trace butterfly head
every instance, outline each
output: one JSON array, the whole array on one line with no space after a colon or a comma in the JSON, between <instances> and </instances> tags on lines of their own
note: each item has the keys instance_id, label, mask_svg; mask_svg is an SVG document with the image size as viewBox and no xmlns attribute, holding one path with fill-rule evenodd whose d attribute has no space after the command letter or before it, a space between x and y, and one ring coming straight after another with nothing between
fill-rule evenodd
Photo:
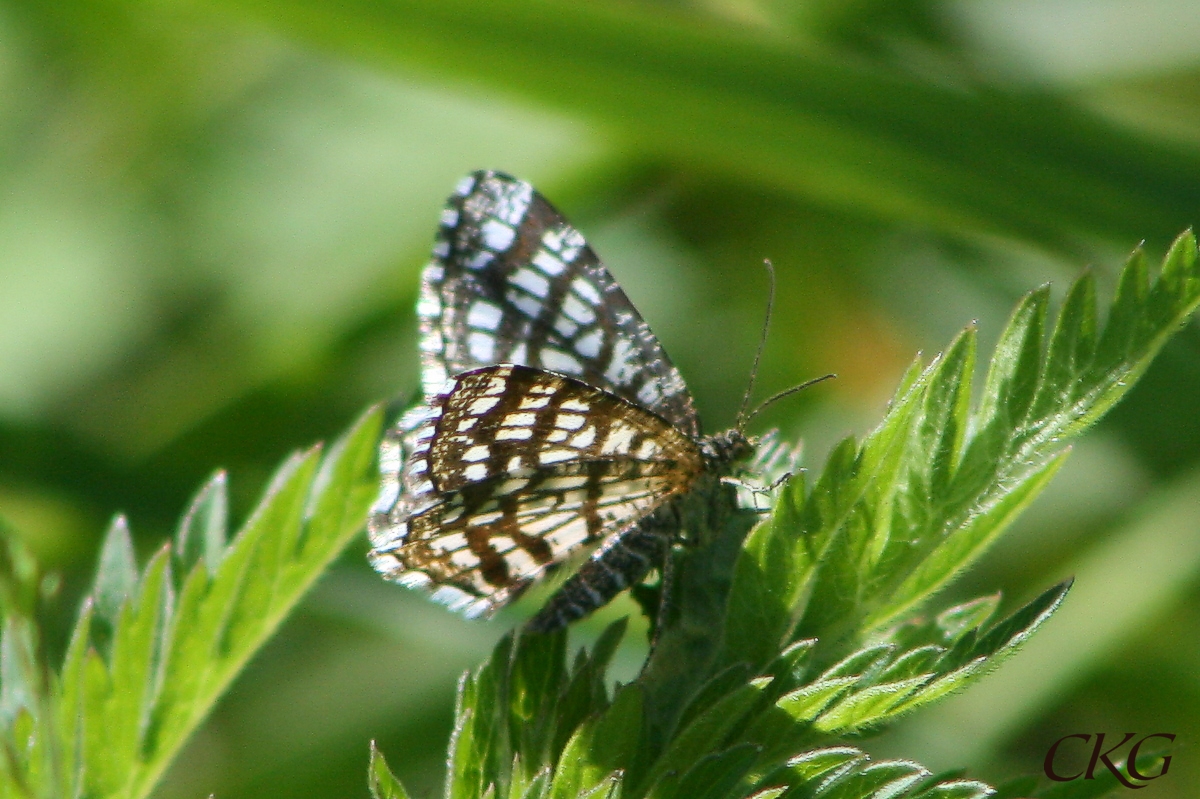
<instances>
[{"instance_id":1,"label":"butterfly head","mask_svg":"<svg viewBox=\"0 0 1200 799\"><path fill-rule=\"evenodd\" d=\"M752 453L757 443L757 439L747 436L743 430L735 427L713 435L704 437L700 443L701 453L711 469L719 471L731 464L747 457Z\"/></svg>"}]
</instances>

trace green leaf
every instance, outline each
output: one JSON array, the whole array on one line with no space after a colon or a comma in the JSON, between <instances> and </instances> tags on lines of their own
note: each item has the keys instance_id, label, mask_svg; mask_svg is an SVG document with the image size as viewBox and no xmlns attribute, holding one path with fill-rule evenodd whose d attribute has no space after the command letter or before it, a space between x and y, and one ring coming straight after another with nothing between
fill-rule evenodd
<instances>
[{"instance_id":1,"label":"green leaf","mask_svg":"<svg viewBox=\"0 0 1200 799\"><path fill-rule=\"evenodd\" d=\"M971 325L954 341L933 369L921 414L921 423L916 430L918 451L925 453L928 461L919 465L930 494L930 500L935 503L947 503L951 498L954 472L958 466L968 421L971 381L975 363L977 335L975 328Z\"/></svg>"},{"instance_id":2,"label":"green leaf","mask_svg":"<svg viewBox=\"0 0 1200 799\"><path fill-rule=\"evenodd\" d=\"M1024 422L1038 392L1042 362L1042 341L1049 296L1049 285L1027 294L1013 313L995 348L984 387L981 404L977 416L981 419L1004 418L1004 427L1011 429Z\"/></svg>"},{"instance_id":3,"label":"green leaf","mask_svg":"<svg viewBox=\"0 0 1200 799\"><path fill-rule=\"evenodd\" d=\"M460 681L455 721L449 745L447 788L447 795L453 799L457 797L473 797L482 796L481 771L482 759L476 755L476 747L483 745L475 740L474 686L469 676L465 674Z\"/></svg>"},{"instance_id":4,"label":"green leaf","mask_svg":"<svg viewBox=\"0 0 1200 799\"><path fill-rule=\"evenodd\" d=\"M833 781L824 789L823 796L827 796L831 799L862 799L875 796L898 796L922 782L929 776L930 772L918 764L910 761L895 760L870 763Z\"/></svg>"},{"instance_id":5,"label":"green leaf","mask_svg":"<svg viewBox=\"0 0 1200 799\"><path fill-rule=\"evenodd\" d=\"M507 700L507 680L513 645L513 634L500 638L491 656L474 674L465 675L460 683L455 725L451 741L449 760L451 770L447 794L452 799L479 799L487 790L505 782L511 765Z\"/></svg>"},{"instance_id":6,"label":"green leaf","mask_svg":"<svg viewBox=\"0 0 1200 799\"><path fill-rule=\"evenodd\" d=\"M836 592L836 580L854 581L857 572L852 551L856 546L860 557L876 558L880 540L852 539L850 529L864 520L856 511L872 491L893 492L905 444L911 433L928 376L912 369L908 372L884 422L857 449L853 439L845 439L831 452L820 478L807 497L801 497L802 483L790 485L774 516L754 533L765 541L757 551L748 547L739 558L725 631L724 663L753 657L752 663L765 664L791 637L805 609L823 609L822 599L811 597L824 591ZM830 564L847 571L845 575L825 579L825 587L814 586L817 567L828 568ZM839 601L830 607L835 611L843 605ZM800 568L797 578L788 570ZM885 503L884 496L873 501Z\"/></svg>"},{"instance_id":7,"label":"green leaf","mask_svg":"<svg viewBox=\"0 0 1200 799\"><path fill-rule=\"evenodd\" d=\"M832 747L809 751L788 759L785 775L791 787L783 796L789 799L813 794L807 788L833 774L848 773L858 764L869 762L869 757L860 750L852 747Z\"/></svg>"},{"instance_id":8,"label":"green leaf","mask_svg":"<svg viewBox=\"0 0 1200 799\"><path fill-rule=\"evenodd\" d=\"M224 478L218 475L198 494L175 536L180 552L164 546L139 576L127 524L118 516L105 537L93 593L84 605L45 717L48 731L40 739L48 754L39 776L31 769L27 775L57 787L54 795L137 799L148 795L168 764L226 687L333 559L360 530L375 490L372 467L380 414L367 413L319 464L317 450L290 458L280 470L255 512L230 544L224 547ZM188 569L176 583L171 565Z\"/></svg>"},{"instance_id":9,"label":"green leaf","mask_svg":"<svg viewBox=\"0 0 1200 799\"><path fill-rule=\"evenodd\" d=\"M646 779L652 784L667 774L684 774L690 765L722 749L727 738L736 727L741 724L759 701L764 689L771 681L767 678L760 678L749 682L727 695L693 720L690 724L675 736L673 741L658 760Z\"/></svg>"},{"instance_id":10,"label":"green leaf","mask_svg":"<svg viewBox=\"0 0 1200 799\"><path fill-rule=\"evenodd\" d=\"M549 794L554 799L569 799L611 783L614 772L627 770L635 765L643 734L643 702L641 689L635 684L621 688L606 712L580 726L565 747L557 765Z\"/></svg>"},{"instance_id":11,"label":"green leaf","mask_svg":"<svg viewBox=\"0 0 1200 799\"><path fill-rule=\"evenodd\" d=\"M989 367L980 407L972 414L968 406L974 335L970 329L917 378L907 377L883 424L856 453L836 449L813 491L802 502L793 495L766 529L785 538L789 526L792 545L811 551L822 542L832 542L823 552L805 605L771 611L778 620L804 612L796 633L847 647L898 623L976 559L1047 484L1067 456L1066 445L1117 401L1148 365L1165 341L1200 303L1200 274L1194 237L1185 232L1173 246L1156 281L1150 282L1143 255L1136 253L1125 268L1103 330L1098 333L1094 281L1087 273L1071 288L1046 342L1047 289L1034 291L1019 304L1002 333ZM867 469L867 458L878 439L901 439L890 468ZM759 568L757 593L791 598L792 585ZM763 641L742 643L743 650L764 646L784 624L777 621L770 632L752 617L742 634L764 635ZM829 490L835 484L857 490Z\"/></svg>"},{"instance_id":12,"label":"green leaf","mask_svg":"<svg viewBox=\"0 0 1200 799\"><path fill-rule=\"evenodd\" d=\"M557 707L563 695L569 688L565 664L566 638L565 630L551 635L520 635L517 639L508 681L508 694L510 738L514 752L519 753L526 766L536 770L550 761L550 747L553 739Z\"/></svg>"},{"instance_id":13,"label":"green leaf","mask_svg":"<svg viewBox=\"0 0 1200 799\"><path fill-rule=\"evenodd\" d=\"M1048 589L1038 597L1004 620L991 627L987 633L974 640L975 636L964 637L946 657L946 661L956 665L981 656L992 658L993 663L997 662L996 656L1010 652L1029 638L1038 627L1060 606L1072 584L1073 580L1067 580Z\"/></svg>"},{"instance_id":14,"label":"green leaf","mask_svg":"<svg viewBox=\"0 0 1200 799\"><path fill-rule=\"evenodd\" d=\"M973 780L955 780L933 785L927 789L916 794L912 799L983 799L994 796L995 790L985 783Z\"/></svg>"},{"instance_id":15,"label":"green leaf","mask_svg":"<svg viewBox=\"0 0 1200 799\"><path fill-rule=\"evenodd\" d=\"M980 630L995 603L992 597L952 608L950 615L960 625L966 617L975 618L977 627L953 630L958 642L954 648L920 643L920 638L907 650L888 642L866 647L848 656L815 679L781 696L773 707L750 723L741 739L764 746L755 773L769 772L790 749L814 741L820 733L845 735L869 729L960 688L990 670L1007 657L1041 625L1060 604L1070 584L1066 582L1051 589L985 633ZM938 630L935 622L923 626L926 631ZM913 636L911 631L901 627L897 634Z\"/></svg>"},{"instance_id":16,"label":"green leaf","mask_svg":"<svg viewBox=\"0 0 1200 799\"><path fill-rule=\"evenodd\" d=\"M803 494L803 481L792 479L783 487L771 518L751 531L735 566L734 582L730 594L726 626L720 662L726 668L738 662L761 664L774 654L775 645L782 640L794 622L792 606L816 567L816 553L796 543L802 539L796 510L797 494ZM761 590L768 585L775 590Z\"/></svg>"},{"instance_id":17,"label":"green leaf","mask_svg":"<svg viewBox=\"0 0 1200 799\"><path fill-rule=\"evenodd\" d=\"M1066 581L1049 589L1027 605L981 634L979 626L961 636L954 647L944 653L932 667L934 677L881 715L880 719L909 711L962 688L996 667L1015 652L1060 606L1072 582Z\"/></svg>"},{"instance_id":18,"label":"green leaf","mask_svg":"<svg viewBox=\"0 0 1200 799\"><path fill-rule=\"evenodd\" d=\"M985 624L995 612L1001 598L1000 592L951 607L931 618L924 615L914 616L899 624L884 635L884 639L894 644L906 652L916 650L926 646L933 646L943 652L947 646L952 646L964 636Z\"/></svg>"},{"instance_id":19,"label":"green leaf","mask_svg":"<svg viewBox=\"0 0 1200 799\"><path fill-rule=\"evenodd\" d=\"M606 777L594 786L583 790L578 795L578 799L621 799L623 785L621 772L615 772Z\"/></svg>"},{"instance_id":20,"label":"green leaf","mask_svg":"<svg viewBox=\"0 0 1200 799\"><path fill-rule=\"evenodd\" d=\"M185 574L203 557L210 575L215 574L225 550L228 519L227 474L219 470L197 493L179 525L174 544L175 567Z\"/></svg>"},{"instance_id":21,"label":"green leaf","mask_svg":"<svg viewBox=\"0 0 1200 799\"><path fill-rule=\"evenodd\" d=\"M681 729L686 729L691 722L718 702L735 692L744 688L751 675L749 664L739 663L731 666L713 676L688 703L680 717L679 725Z\"/></svg>"},{"instance_id":22,"label":"green leaf","mask_svg":"<svg viewBox=\"0 0 1200 799\"><path fill-rule=\"evenodd\" d=\"M514 790L510 794L511 799L542 799L548 792L552 776L552 769L548 765L535 774L526 785L520 786L519 781L515 779L512 784ZM516 792L519 787L521 792Z\"/></svg>"},{"instance_id":23,"label":"green leaf","mask_svg":"<svg viewBox=\"0 0 1200 799\"><path fill-rule=\"evenodd\" d=\"M941 631L944 642L953 644L969 631L982 626L995 612L1000 602L1000 594L998 593L954 606L938 614L936 618L936 626Z\"/></svg>"},{"instance_id":24,"label":"green leaf","mask_svg":"<svg viewBox=\"0 0 1200 799\"><path fill-rule=\"evenodd\" d=\"M595 670L601 674L606 670L611 661L627 630L628 620L625 616L609 624L597 639L591 650L590 663Z\"/></svg>"},{"instance_id":25,"label":"green leaf","mask_svg":"<svg viewBox=\"0 0 1200 799\"><path fill-rule=\"evenodd\" d=\"M786 786L776 786L756 791L745 799L777 799L785 793L787 789Z\"/></svg>"},{"instance_id":26,"label":"green leaf","mask_svg":"<svg viewBox=\"0 0 1200 799\"><path fill-rule=\"evenodd\" d=\"M777 677L780 686L798 683L805 672L814 650L819 642L815 639L801 639L786 646L765 670L766 674Z\"/></svg>"},{"instance_id":27,"label":"green leaf","mask_svg":"<svg viewBox=\"0 0 1200 799\"><path fill-rule=\"evenodd\" d=\"M780 799L879 799L883 797L897 797L937 799L980 799L993 793L994 789L978 781L960 779L956 772L935 776L917 763L902 760L872 761L868 755L853 747L829 747L806 752L789 759L786 767L772 776L772 782L785 781L789 786Z\"/></svg>"},{"instance_id":28,"label":"green leaf","mask_svg":"<svg viewBox=\"0 0 1200 799\"><path fill-rule=\"evenodd\" d=\"M857 676L822 679L788 693L777 702L777 706L789 715L793 720L804 722L814 719L839 696L843 694L861 679Z\"/></svg>"},{"instance_id":29,"label":"green leaf","mask_svg":"<svg viewBox=\"0 0 1200 799\"><path fill-rule=\"evenodd\" d=\"M869 679L873 673L878 673L882 664L886 663L893 650L892 646L884 644L867 647L849 656L826 671L810 683L786 694L776 702L776 706L783 711L795 722L807 722L814 719L835 700L849 691L851 687ZM768 740L759 737L752 731L749 740Z\"/></svg>"},{"instance_id":30,"label":"green leaf","mask_svg":"<svg viewBox=\"0 0 1200 799\"><path fill-rule=\"evenodd\" d=\"M569 738L575 730L587 717L601 713L608 705L608 696L605 684L605 672L627 627L627 620L623 618L612 623L597 640L590 654L581 651L573 674L551 716L554 726L554 730L548 762L554 762L559 757Z\"/></svg>"},{"instance_id":31,"label":"green leaf","mask_svg":"<svg viewBox=\"0 0 1200 799\"><path fill-rule=\"evenodd\" d=\"M383 756L373 740L370 744L370 756L368 773L369 777L369 788L373 799L408 799L408 795L404 788L390 770Z\"/></svg>"},{"instance_id":32,"label":"green leaf","mask_svg":"<svg viewBox=\"0 0 1200 799\"><path fill-rule=\"evenodd\" d=\"M117 626L108 667L108 696L92 698L103 703L103 719L85 719L85 724L98 724L103 733L103 751L97 751L91 760L104 758L104 772L111 775L113 782L102 792L114 795L128 795L140 767L142 735L156 699L161 653L160 645L165 616L169 611L167 564L170 553L164 548L152 559L141 582L136 599L125 605Z\"/></svg>"},{"instance_id":33,"label":"green leaf","mask_svg":"<svg viewBox=\"0 0 1200 799\"><path fill-rule=\"evenodd\" d=\"M1042 381L1045 387L1038 392L1032 411L1034 418L1043 418L1051 414L1061 403L1063 390L1069 391L1080 375L1085 374L1095 359L1097 342L1096 289L1094 277L1090 271L1084 273L1070 289L1064 301L1056 327L1051 336L1046 360L1045 373ZM1058 387L1058 392L1054 391L1049 387Z\"/></svg>"},{"instance_id":34,"label":"green leaf","mask_svg":"<svg viewBox=\"0 0 1200 799\"><path fill-rule=\"evenodd\" d=\"M906 679L928 672L946 651L945 647L934 645L923 645L904 651L880 674L879 682L883 683Z\"/></svg>"},{"instance_id":35,"label":"green leaf","mask_svg":"<svg viewBox=\"0 0 1200 799\"><path fill-rule=\"evenodd\" d=\"M36 668L35 644L32 628L20 618L6 618L0 638L0 720L10 724L23 711L34 714L39 712L43 691Z\"/></svg>"},{"instance_id":36,"label":"green leaf","mask_svg":"<svg viewBox=\"0 0 1200 799\"><path fill-rule=\"evenodd\" d=\"M705 756L698 760L677 783L662 791L651 789L647 796L656 799L722 799L730 795L756 759L760 748L746 743L718 753Z\"/></svg>"},{"instance_id":37,"label":"green leaf","mask_svg":"<svg viewBox=\"0 0 1200 799\"><path fill-rule=\"evenodd\" d=\"M126 519L121 515L113 519L105 535L101 550L98 567L92 594L95 609L93 635L96 645L107 654L123 605L136 589L138 575L132 542Z\"/></svg>"},{"instance_id":38,"label":"green leaf","mask_svg":"<svg viewBox=\"0 0 1200 799\"><path fill-rule=\"evenodd\" d=\"M888 715L888 711L898 705L907 697L928 681L930 674L921 674L907 679L875 684L861 690L855 691L821 714L815 722L816 729L829 732L857 730L877 722Z\"/></svg>"},{"instance_id":39,"label":"green leaf","mask_svg":"<svg viewBox=\"0 0 1200 799\"><path fill-rule=\"evenodd\" d=\"M961 519L954 531L945 537L943 542L927 554L924 560L915 566L904 581L894 590L887 603L881 602L878 610L863 623L869 629L880 629L903 614L911 611L943 586L969 563L973 561L1043 490L1060 468L1068 453L1064 451L1052 457L1038 468L1005 485L991 487L987 503L982 500L973 507L974 513Z\"/></svg>"}]
</instances>

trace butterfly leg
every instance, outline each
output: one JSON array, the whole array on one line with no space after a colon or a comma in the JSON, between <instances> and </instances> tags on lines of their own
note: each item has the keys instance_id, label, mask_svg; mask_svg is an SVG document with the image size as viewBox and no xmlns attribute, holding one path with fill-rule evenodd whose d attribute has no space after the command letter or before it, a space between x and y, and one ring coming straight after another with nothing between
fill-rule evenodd
<instances>
[{"instance_id":1,"label":"butterfly leg","mask_svg":"<svg viewBox=\"0 0 1200 799\"><path fill-rule=\"evenodd\" d=\"M526 631L542 633L553 632L586 615L605 604L621 591L636 584L655 566L659 566L669 550L670 534L653 513L626 532L612 537L570 578L558 590L525 626Z\"/></svg>"},{"instance_id":2,"label":"butterfly leg","mask_svg":"<svg viewBox=\"0 0 1200 799\"><path fill-rule=\"evenodd\" d=\"M765 508L758 507L758 497L763 496L768 496L793 477L792 472L788 471L768 485L758 485L729 476L720 477L720 482L742 490L748 493L752 499L755 511L760 513L769 512L771 508L770 504Z\"/></svg>"},{"instance_id":3,"label":"butterfly leg","mask_svg":"<svg viewBox=\"0 0 1200 799\"><path fill-rule=\"evenodd\" d=\"M661 555L662 560L661 569L661 579L659 587L659 602L656 618L651 620L650 646L646 662L656 649L660 633L671 607L675 575L675 560L673 548L673 540L675 536L668 532L664 536L664 545Z\"/></svg>"}]
</instances>

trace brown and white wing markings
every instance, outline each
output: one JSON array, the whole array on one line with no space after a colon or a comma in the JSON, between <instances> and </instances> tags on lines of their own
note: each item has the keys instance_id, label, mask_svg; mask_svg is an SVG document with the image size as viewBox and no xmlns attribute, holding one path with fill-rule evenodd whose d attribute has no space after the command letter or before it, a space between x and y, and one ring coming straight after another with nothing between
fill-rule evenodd
<instances>
[{"instance_id":1,"label":"brown and white wing markings","mask_svg":"<svg viewBox=\"0 0 1200 799\"><path fill-rule=\"evenodd\" d=\"M511 600L541 575L572 552L630 528L664 502L687 490L704 465L697 445L667 421L616 396L574 379L523 366L504 365L472 370L450 380L414 433L404 475L395 475L404 486L388 507L382 496L371 524L374 566L396 581L433 590L434 597L469 615L487 614Z\"/></svg>"},{"instance_id":2,"label":"brown and white wing markings","mask_svg":"<svg viewBox=\"0 0 1200 799\"><path fill-rule=\"evenodd\" d=\"M579 232L529 184L498 172L477 172L462 181L444 209L431 261L423 274L419 304L425 396L436 396L448 377L483 366L505 363L531 366L570 376L653 411L692 438L700 436L698 418L686 384L643 319Z\"/></svg>"},{"instance_id":3,"label":"brown and white wing markings","mask_svg":"<svg viewBox=\"0 0 1200 799\"><path fill-rule=\"evenodd\" d=\"M643 319L578 231L527 183L499 172L480 171L462 180L444 208L431 259L423 273L418 305L424 401L409 410L386 434L380 448L381 490L369 520L372 565L389 579L430 590L435 598L470 616L489 613L514 598L532 581L582 547L604 542L534 621L536 629L553 630L594 609L645 574L669 547L670 502L697 485L697 478L712 467L711 439L702 438L693 400L680 375Z\"/></svg>"}]
</instances>

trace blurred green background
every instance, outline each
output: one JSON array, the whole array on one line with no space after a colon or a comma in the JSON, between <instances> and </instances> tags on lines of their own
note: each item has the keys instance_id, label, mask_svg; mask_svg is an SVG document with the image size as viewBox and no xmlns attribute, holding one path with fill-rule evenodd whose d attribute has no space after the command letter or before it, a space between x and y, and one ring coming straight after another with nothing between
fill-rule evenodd
<instances>
[{"instance_id":1,"label":"blurred green background","mask_svg":"<svg viewBox=\"0 0 1200 799\"><path fill-rule=\"evenodd\" d=\"M811 469L839 436L869 431L914 352L934 353L974 319L988 348L1018 296L1048 280L1058 289L1090 263L1108 291L1121 260L1141 240L1157 260L1173 236L1200 218L1200 15L1190 0L654 0L572 3L543 0L196 0L180 3L0 1L0 510L63 583L48 613L51 650L60 651L109 516L127 512L144 555L162 542L200 480L226 466L239 519L287 451L339 433L368 403L410 394L417 382L413 298L443 199L460 175L478 168L504 169L533 182L584 231L684 372L711 430L730 425L744 389L766 297L763 257L778 269L780 294L757 395L833 370L840 378L775 407L758 422L806 439ZM1130 397L1081 443L1052 487L978 567L955 584L942 603L1003 589L1009 607L1071 573L1079 579L1063 610L1018 657L969 692L862 745L881 756L904 756L994 781L1040 769L1047 746L1067 733L1177 732L1181 746L1169 773L1140 798L1195 796L1200 760L1200 335L1194 322L1178 335ZM455 682L524 611L470 624L371 574L357 543L235 685L158 790L158 797L364 797L367 741L374 737L416 797L438 792ZM636 640L620 665L627 678L637 666Z\"/></svg>"}]
</instances>

